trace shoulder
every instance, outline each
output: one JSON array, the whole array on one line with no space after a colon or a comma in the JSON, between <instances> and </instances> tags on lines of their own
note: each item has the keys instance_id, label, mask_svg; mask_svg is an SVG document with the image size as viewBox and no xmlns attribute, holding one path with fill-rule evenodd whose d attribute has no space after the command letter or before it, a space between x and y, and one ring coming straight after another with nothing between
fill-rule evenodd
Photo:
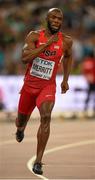
<instances>
[{"instance_id":1,"label":"shoulder","mask_svg":"<svg viewBox=\"0 0 95 180\"><path fill-rule=\"evenodd\" d=\"M68 48L71 48L73 43L73 41L72 37L67 35L63 34L63 43L65 43Z\"/></svg>"},{"instance_id":2,"label":"shoulder","mask_svg":"<svg viewBox=\"0 0 95 180\"><path fill-rule=\"evenodd\" d=\"M38 31L30 31L27 35L26 37L26 41L33 40L33 41L37 41L39 37L40 32Z\"/></svg>"}]
</instances>

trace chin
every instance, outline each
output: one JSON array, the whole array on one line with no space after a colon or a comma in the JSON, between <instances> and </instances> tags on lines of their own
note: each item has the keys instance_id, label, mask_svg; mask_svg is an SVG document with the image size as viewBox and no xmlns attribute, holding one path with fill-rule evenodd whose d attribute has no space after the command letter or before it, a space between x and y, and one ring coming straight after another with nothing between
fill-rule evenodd
<instances>
[{"instance_id":1,"label":"chin","mask_svg":"<svg viewBox=\"0 0 95 180\"><path fill-rule=\"evenodd\" d=\"M50 30L52 34L54 34L60 31L58 30L60 29L52 29Z\"/></svg>"},{"instance_id":2,"label":"chin","mask_svg":"<svg viewBox=\"0 0 95 180\"><path fill-rule=\"evenodd\" d=\"M48 28L51 33L51 34L55 34L55 33L59 32L60 28L60 27L55 29L50 23L48 20Z\"/></svg>"}]
</instances>

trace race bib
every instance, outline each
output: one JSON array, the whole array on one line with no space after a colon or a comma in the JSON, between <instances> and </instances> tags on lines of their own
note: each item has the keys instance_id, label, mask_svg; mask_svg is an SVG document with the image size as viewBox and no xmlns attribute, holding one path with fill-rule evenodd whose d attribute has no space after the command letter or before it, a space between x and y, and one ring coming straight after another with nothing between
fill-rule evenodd
<instances>
[{"instance_id":1,"label":"race bib","mask_svg":"<svg viewBox=\"0 0 95 180\"><path fill-rule=\"evenodd\" d=\"M47 60L46 60L38 57L34 59L33 62L32 66L30 70L30 74L33 76L48 80L51 78L53 71L55 63L55 62Z\"/></svg>"}]
</instances>

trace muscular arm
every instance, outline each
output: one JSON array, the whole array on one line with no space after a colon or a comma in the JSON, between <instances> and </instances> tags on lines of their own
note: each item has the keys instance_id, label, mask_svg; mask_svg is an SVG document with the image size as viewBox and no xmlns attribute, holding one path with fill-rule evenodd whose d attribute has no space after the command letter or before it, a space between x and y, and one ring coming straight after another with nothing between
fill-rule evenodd
<instances>
[{"instance_id":1,"label":"muscular arm","mask_svg":"<svg viewBox=\"0 0 95 180\"><path fill-rule=\"evenodd\" d=\"M56 40L56 37L51 37L46 43L41 45L40 45L37 49L35 45L39 37L39 34L36 32L30 32L26 38L24 48L23 46L22 55L22 61L24 64L29 63L41 53L55 40Z\"/></svg>"},{"instance_id":2,"label":"muscular arm","mask_svg":"<svg viewBox=\"0 0 95 180\"><path fill-rule=\"evenodd\" d=\"M71 69L72 63L72 39L71 38L67 36L67 37L64 38L64 45L63 43L64 47L64 51L65 49L64 54L63 67L63 71L64 75L63 76L63 80L61 84L62 93L64 93L69 89L68 80Z\"/></svg>"},{"instance_id":3,"label":"muscular arm","mask_svg":"<svg viewBox=\"0 0 95 180\"><path fill-rule=\"evenodd\" d=\"M67 37L65 41L65 51L63 63L64 77L64 81L68 81L68 78L71 70L72 62L72 39L69 37Z\"/></svg>"}]
</instances>

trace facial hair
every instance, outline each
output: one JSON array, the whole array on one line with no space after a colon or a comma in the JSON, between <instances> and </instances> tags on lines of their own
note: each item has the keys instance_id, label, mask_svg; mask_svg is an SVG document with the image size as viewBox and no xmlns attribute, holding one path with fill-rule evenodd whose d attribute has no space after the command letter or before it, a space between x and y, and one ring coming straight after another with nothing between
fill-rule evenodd
<instances>
[{"instance_id":1,"label":"facial hair","mask_svg":"<svg viewBox=\"0 0 95 180\"><path fill-rule=\"evenodd\" d=\"M59 32L59 31L61 27L61 24L58 29L55 29L51 27L51 24L49 20L47 22L47 26L51 33L51 34L55 34L55 33Z\"/></svg>"}]
</instances>

